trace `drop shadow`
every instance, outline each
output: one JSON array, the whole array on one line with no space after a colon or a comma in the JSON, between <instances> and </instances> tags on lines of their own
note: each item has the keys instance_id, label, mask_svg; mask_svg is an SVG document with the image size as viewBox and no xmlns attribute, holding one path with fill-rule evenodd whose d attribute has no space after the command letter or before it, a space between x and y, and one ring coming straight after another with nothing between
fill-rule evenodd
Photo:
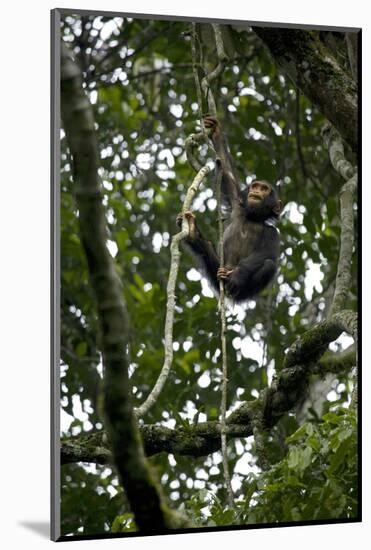
<instances>
[{"instance_id":1,"label":"drop shadow","mask_svg":"<svg viewBox=\"0 0 371 550\"><path fill-rule=\"evenodd\" d=\"M28 529L36 533L42 537L43 538L51 539L50 538L50 524L49 522L27 521L22 521L18 522L19 525Z\"/></svg>"}]
</instances>

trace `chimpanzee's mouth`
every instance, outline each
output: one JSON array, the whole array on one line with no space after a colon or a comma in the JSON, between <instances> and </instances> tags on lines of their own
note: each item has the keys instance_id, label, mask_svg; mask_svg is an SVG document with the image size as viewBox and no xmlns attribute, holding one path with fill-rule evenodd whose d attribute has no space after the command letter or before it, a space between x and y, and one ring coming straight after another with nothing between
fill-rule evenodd
<instances>
[{"instance_id":1,"label":"chimpanzee's mouth","mask_svg":"<svg viewBox=\"0 0 371 550\"><path fill-rule=\"evenodd\" d=\"M261 201L262 200L260 196L261 195L253 194L250 193L248 197L250 199L257 200Z\"/></svg>"}]
</instances>

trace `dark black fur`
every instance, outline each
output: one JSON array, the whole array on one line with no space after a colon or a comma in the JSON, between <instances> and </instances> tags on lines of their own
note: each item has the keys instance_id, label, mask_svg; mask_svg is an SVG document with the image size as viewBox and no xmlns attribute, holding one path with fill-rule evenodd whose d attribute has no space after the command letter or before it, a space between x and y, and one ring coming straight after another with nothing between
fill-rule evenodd
<instances>
[{"instance_id":1,"label":"dark black fur","mask_svg":"<svg viewBox=\"0 0 371 550\"><path fill-rule=\"evenodd\" d=\"M276 192L273 187L271 193L260 203L253 207L247 205L248 188L241 192L235 173L225 140L219 131L213 134L212 139L217 153L220 159L223 172L222 187L223 200L228 207L230 212L229 220L225 229L223 239L225 266L234 270L232 274L225 282L226 294L236 302L240 302L254 297L266 287L272 280L277 269L279 253L279 232L269 222L279 217L280 204ZM198 259L202 270L215 290L219 291L219 282L217 278L217 271L220 266L219 258L212 243L204 239L197 227L195 238L186 241L191 251Z\"/></svg>"}]
</instances>

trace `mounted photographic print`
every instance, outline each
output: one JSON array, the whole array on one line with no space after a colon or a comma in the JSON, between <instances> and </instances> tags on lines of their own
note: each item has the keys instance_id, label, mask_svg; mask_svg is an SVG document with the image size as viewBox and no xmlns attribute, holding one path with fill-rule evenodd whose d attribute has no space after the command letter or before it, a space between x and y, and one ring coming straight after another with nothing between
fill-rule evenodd
<instances>
[{"instance_id":1,"label":"mounted photographic print","mask_svg":"<svg viewBox=\"0 0 371 550\"><path fill-rule=\"evenodd\" d=\"M73 540L360 521L358 390L359 386L357 320L359 290L357 285L359 213L358 192L360 29L204 19L60 9L52 11L52 539Z\"/></svg>"}]
</instances>

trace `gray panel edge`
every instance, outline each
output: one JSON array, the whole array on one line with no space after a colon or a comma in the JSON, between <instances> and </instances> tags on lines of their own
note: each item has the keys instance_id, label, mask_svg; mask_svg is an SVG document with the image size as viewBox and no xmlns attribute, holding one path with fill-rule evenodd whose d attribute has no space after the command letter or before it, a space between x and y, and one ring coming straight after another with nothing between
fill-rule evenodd
<instances>
[{"instance_id":1,"label":"gray panel edge","mask_svg":"<svg viewBox=\"0 0 371 550\"><path fill-rule=\"evenodd\" d=\"M72 8L56 8L60 15L89 15L117 17L126 17L142 19L149 19L169 21L200 22L214 22L222 24L239 25L262 26L266 26L274 28L286 28L305 29L344 32L359 32L361 29L357 27L345 27L339 26L321 25L313 23L303 24L278 22L242 20L215 18L210 18L191 16L152 14L147 14L120 12L100 10L70 9Z\"/></svg>"},{"instance_id":2,"label":"gray panel edge","mask_svg":"<svg viewBox=\"0 0 371 550\"><path fill-rule=\"evenodd\" d=\"M51 503L50 516L50 535L52 540L57 541L60 536L60 424L60 373L59 369L60 359L60 148L59 143L60 127L60 10L51 10L51 17L51 185L50 189L51 199L51 332L51 414L50 422L51 434L51 482L50 499Z\"/></svg>"}]
</instances>

